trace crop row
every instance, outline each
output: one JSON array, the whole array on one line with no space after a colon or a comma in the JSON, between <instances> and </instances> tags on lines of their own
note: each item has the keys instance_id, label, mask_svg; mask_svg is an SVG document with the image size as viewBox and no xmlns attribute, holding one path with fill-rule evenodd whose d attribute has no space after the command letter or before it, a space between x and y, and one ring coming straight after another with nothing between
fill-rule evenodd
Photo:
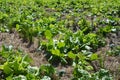
<instances>
[{"instance_id":1,"label":"crop row","mask_svg":"<svg viewBox=\"0 0 120 80\"><path fill-rule=\"evenodd\" d=\"M120 7L119 5L120 1L116 0L108 0L110 1L104 0L105 1L97 0L63 0L29 0L0 0L0 32L7 32L12 33L15 31L19 33L20 37L22 37L23 41L27 41L31 46L33 43L35 38L39 39L38 46L38 51L44 51L46 55L48 61L52 64L56 63L55 62L64 64L65 65L73 65L74 67L73 76L74 74L73 80L81 79L84 80L94 80L105 79L111 80L112 78L110 76L108 71L103 69L95 73L89 73L89 70L97 71L96 70L92 64L91 66L91 62L95 60L100 60L100 59L96 53L97 49L106 45L105 37L106 37L108 33L116 33L120 30L119 25L120 27ZM5 75L4 79L5 78L8 80L21 80L22 78L26 80L38 80L44 78L43 80L48 79L46 80L53 79L53 74L59 75L60 74L56 74L56 72L54 68L50 65L44 65L39 68L35 67L31 67L30 65L28 56L23 56L20 51L14 52L13 50L9 50L9 48L5 48L3 45L3 49L0 53L0 54L4 59L5 57L5 61L0 67ZM109 54L115 54L119 55L119 51L117 52L114 51Z\"/></svg>"}]
</instances>

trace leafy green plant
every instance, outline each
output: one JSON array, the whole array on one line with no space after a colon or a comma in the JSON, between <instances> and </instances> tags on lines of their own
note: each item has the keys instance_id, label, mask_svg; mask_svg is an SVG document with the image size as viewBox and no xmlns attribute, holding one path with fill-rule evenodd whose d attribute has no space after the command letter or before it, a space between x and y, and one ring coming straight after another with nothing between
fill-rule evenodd
<instances>
[{"instance_id":1,"label":"leafy green plant","mask_svg":"<svg viewBox=\"0 0 120 80\"><path fill-rule=\"evenodd\" d=\"M56 72L52 65L48 64L44 65L41 65L40 68L36 67L30 66L31 58L28 58L30 57L26 54L25 56L21 51L14 51L12 48L12 46L3 46L2 49L2 51L0 51L0 55L6 59L6 61L2 64L0 66L0 70L4 71L3 72L1 75L5 74L4 75L4 79L9 80L22 80L20 79L28 80L32 80L30 79L36 80L45 79L47 76L47 80L48 78L50 79L54 79L58 78L57 75L55 75Z\"/></svg>"},{"instance_id":2,"label":"leafy green plant","mask_svg":"<svg viewBox=\"0 0 120 80\"><path fill-rule=\"evenodd\" d=\"M120 54L120 46L116 46L114 47L110 50L107 52L107 54L115 56L119 56Z\"/></svg>"},{"instance_id":3,"label":"leafy green plant","mask_svg":"<svg viewBox=\"0 0 120 80\"><path fill-rule=\"evenodd\" d=\"M112 31L112 26L107 26L99 28L98 33L99 34L103 35L104 36L105 36Z\"/></svg>"},{"instance_id":4,"label":"leafy green plant","mask_svg":"<svg viewBox=\"0 0 120 80\"><path fill-rule=\"evenodd\" d=\"M78 23L80 27L80 28L83 32L87 34L88 33L92 31L92 27L94 26L91 26L89 21L88 21L84 18L82 19L78 22Z\"/></svg>"},{"instance_id":5,"label":"leafy green plant","mask_svg":"<svg viewBox=\"0 0 120 80\"><path fill-rule=\"evenodd\" d=\"M97 49L106 45L105 40L106 35L109 33L113 32L117 34L118 36L119 32L120 22L119 16L120 18L120 7L119 5L120 1L118 0L113 1L113 0L80 0L39 0L5 0L0 0L0 32L12 32L17 31L22 39L23 37L23 41L27 41L30 45L34 42L34 38L39 38L38 44L39 49L37 50L44 50L44 51L49 62L52 63L56 64L60 62L65 65L66 64L70 64L71 66L74 62L79 67L75 68L76 71L74 73L75 80L80 79L86 80L87 79L95 80L97 79L101 79L103 78L98 78L98 74L102 72L100 72L92 74L85 70L90 70L94 67L90 66L89 67L91 61L95 60L99 57L93 53L99 50ZM44 65L40 69L35 67L31 67L29 63L29 61L26 61L27 55L23 55L21 52L17 51L16 52L12 50L10 45L7 49L4 45L3 48L0 54L4 60L1 63L1 68L3 72L7 74L7 80L26 79L30 80L32 79L34 80L43 78L42 79L42 80L47 79L53 79L51 74L50 73L50 68L52 73L56 73L53 69L53 67ZM114 47L109 54L111 55L115 55L115 56L119 55L119 47ZM36 76L40 73L39 70L44 71L45 75L40 76ZM82 75L82 71L83 73L85 75ZM104 72L107 70L103 71ZM88 76L90 77L85 77Z\"/></svg>"},{"instance_id":6,"label":"leafy green plant","mask_svg":"<svg viewBox=\"0 0 120 80\"><path fill-rule=\"evenodd\" d=\"M106 70L102 69L95 73L91 74L85 70L77 68L75 68L74 72L73 75L74 73L74 78L71 80L87 80L85 79L90 80L102 80L100 79L109 80L113 80L113 79L109 73L108 70Z\"/></svg>"},{"instance_id":7,"label":"leafy green plant","mask_svg":"<svg viewBox=\"0 0 120 80\"><path fill-rule=\"evenodd\" d=\"M44 65L40 66L39 72L41 73L39 74L41 77L43 79L47 77L49 79L55 79L56 80L57 77L58 79L57 75L55 75L56 72L53 66L49 64Z\"/></svg>"}]
</instances>

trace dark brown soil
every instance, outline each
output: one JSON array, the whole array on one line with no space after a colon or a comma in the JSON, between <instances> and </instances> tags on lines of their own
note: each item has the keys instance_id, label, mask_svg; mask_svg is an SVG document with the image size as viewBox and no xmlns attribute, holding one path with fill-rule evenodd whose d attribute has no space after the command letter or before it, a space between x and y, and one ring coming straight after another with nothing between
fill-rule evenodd
<instances>
[{"instance_id":1,"label":"dark brown soil","mask_svg":"<svg viewBox=\"0 0 120 80\"><path fill-rule=\"evenodd\" d=\"M15 32L10 34L8 33L0 33L0 50L2 45L2 44L7 45L13 45L15 50L20 49L24 52L27 53L28 53L29 56L33 59L33 63L31 65L40 67L39 66L42 64L46 64L50 63L46 60L44 53L43 55L43 52L37 52L36 50L38 46L38 39L36 39L35 37L34 42L31 46L28 46L28 42L24 42L23 43L22 38L19 37L18 33ZM112 56L108 56L107 57L106 52L111 49L110 46L110 44L114 44L115 46L120 45L120 35L119 33L115 34L117 33L112 34L114 33L111 34L111 32L107 37L106 39L107 43L108 44L104 47L98 49L96 53L99 54L99 57L100 55L103 61L103 65L100 65L99 62L100 61L94 62L93 63L96 67L97 65L98 70L100 66L101 68L102 67L107 69L111 71L112 74L113 72L113 76L114 76L116 80L119 80L120 78L120 57L118 56L116 57ZM65 72L64 76L63 74L62 77L59 79L62 80L69 80L73 77L72 76L73 67L69 66L62 66L60 65L56 67L56 69L57 71L64 70Z\"/></svg>"}]
</instances>

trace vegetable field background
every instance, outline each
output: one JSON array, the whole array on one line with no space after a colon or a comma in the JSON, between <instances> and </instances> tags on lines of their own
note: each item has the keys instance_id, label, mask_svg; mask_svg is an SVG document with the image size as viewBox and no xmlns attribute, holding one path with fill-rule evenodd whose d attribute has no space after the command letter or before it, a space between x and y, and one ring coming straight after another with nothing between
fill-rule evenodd
<instances>
[{"instance_id":1,"label":"vegetable field background","mask_svg":"<svg viewBox=\"0 0 120 80\"><path fill-rule=\"evenodd\" d=\"M0 0L0 80L120 80L120 0Z\"/></svg>"}]
</instances>

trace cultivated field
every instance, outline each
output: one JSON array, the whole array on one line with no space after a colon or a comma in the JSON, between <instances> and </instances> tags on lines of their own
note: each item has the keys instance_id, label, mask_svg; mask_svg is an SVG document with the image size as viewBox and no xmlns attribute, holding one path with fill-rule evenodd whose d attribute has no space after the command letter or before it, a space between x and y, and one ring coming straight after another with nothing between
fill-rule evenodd
<instances>
[{"instance_id":1,"label":"cultivated field","mask_svg":"<svg viewBox=\"0 0 120 80\"><path fill-rule=\"evenodd\" d=\"M120 80L120 0L0 0L0 80Z\"/></svg>"}]
</instances>

